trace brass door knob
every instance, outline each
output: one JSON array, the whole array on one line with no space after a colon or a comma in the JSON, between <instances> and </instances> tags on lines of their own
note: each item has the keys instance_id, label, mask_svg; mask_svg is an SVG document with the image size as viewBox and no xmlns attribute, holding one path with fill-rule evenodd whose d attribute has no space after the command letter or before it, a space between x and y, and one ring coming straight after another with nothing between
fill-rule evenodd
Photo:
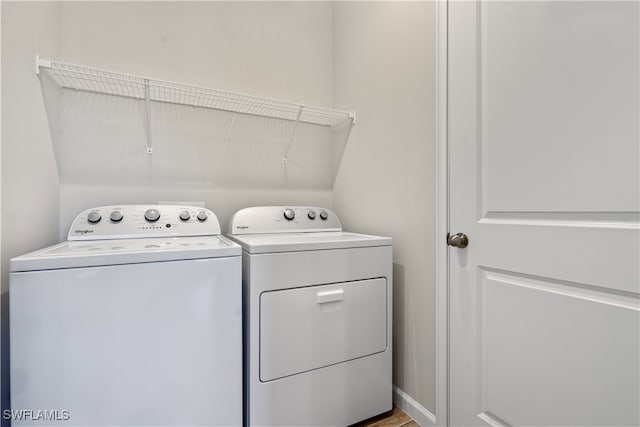
<instances>
[{"instance_id":1,"label":"brass door knob","mask_svg":"<svg viewBox=\"0 0 640 427\"><path fill-rule=\"evenodd\" d=\"M468 246L469 240L467 235L463 233L458 233L453 235L449 235L447 239L447 244L451 246L460 248L464 248Z\"/></svg>"}]
</instances>

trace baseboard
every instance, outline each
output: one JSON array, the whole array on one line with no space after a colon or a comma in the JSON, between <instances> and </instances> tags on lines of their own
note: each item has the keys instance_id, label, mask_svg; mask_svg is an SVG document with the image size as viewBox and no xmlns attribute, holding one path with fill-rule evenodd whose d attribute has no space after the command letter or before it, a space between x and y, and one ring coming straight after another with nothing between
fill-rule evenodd
<instances>
[{"instance_id":1,"label":"baseboard","mask_svg":"<svg viewBox=\"0 0 640 427\"><path fill-rule=\"evenodd\" d=\"M421 405L402 390L393 384L393 399L394 403L422 427L431 426L436 426L436 419L435 415Z\"/></svg>"}]
</instances>

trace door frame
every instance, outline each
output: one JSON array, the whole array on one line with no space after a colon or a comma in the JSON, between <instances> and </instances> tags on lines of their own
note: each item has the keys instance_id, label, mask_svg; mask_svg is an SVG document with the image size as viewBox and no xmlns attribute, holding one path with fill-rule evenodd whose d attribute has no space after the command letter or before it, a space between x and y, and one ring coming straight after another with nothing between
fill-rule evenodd
<instances>
[{"instance_id":1,"label":"door frame","mask_svg":"<svg viewBox=\"0 0 640 427\"><path fill-rule=\"evenodd\" d=\"M435 288L435 406L435 419L428 417L437 426L449 426L449 276L447 235L449 228L449 201L448 130L448 10L449 0L435 0L434 24L435 28L435 172L434 222Z\"/></svg>"},{"instance_id":2,"label":"door frame","mask_svg":"<svg viewBox=\"0 0 640 427\"><path fill-rule=\"evenodd\" d=\"M449 180L448 157L448 6L448 0L436 0L436 29L435 33L436 47L435 73L436 79L435 85L436 99L435 144L435 253L435 307L436 319L435 323L436 379L436 424L440 426L447 426L449 418L449 289L448 248L446 241L449 225Z\"/></svg>"}]
</instances>

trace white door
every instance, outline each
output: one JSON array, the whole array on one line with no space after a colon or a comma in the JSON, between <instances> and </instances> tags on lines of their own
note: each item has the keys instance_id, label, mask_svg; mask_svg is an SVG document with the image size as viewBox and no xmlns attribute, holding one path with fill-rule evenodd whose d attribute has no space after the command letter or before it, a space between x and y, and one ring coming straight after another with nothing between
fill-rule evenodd
<instances>
[{"instance_id":1,"label":"white door","mask_svg":"<svg viewBox=\"0 0 640 427\"><path fill-rule=\"evenodd\" d=\"M470 243L465 249L449 247L450 289L450 351L449 420L452 425L636 425L640 424L639 359L640 232L639 37L640 2L449 2L449 143L450 231L467 233Z\"/></svg>"}]
</instances>

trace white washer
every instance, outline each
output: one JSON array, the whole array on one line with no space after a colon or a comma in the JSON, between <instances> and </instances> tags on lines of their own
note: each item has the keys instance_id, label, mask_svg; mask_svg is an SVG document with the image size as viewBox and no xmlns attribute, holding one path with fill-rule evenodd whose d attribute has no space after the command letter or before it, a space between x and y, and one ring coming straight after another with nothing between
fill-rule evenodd
<instances>
[{"instance_id":1,"label":"white washer","mask_svg":"<svg viewBox=\"0 0 640 427\"><path fill-rule=\"evenodd\" d=\"M245 357L245 425L346 426L392 409L392 238L343 232L338 218L331 210L312 207L253 207L235 212L230 224L230 236L243 247L243 290Z\"/></svg>"},{"instance_id":2,"label":"white washer","mask_svg":"<svg viewBox=\"0 0 640 427\"><path fill-rule=\"evenodd\" d=\"M57 425L93 426L97 425L120 426L162 425L167 426L234 426L242 424L242 359L241 248L221 235L218 220L211 210L187 206L153 205L100 207L83 212L73 221L67 241L11 260L10 287L10 329L11 401L13 410L24 410L21 421L14 421L13 425L41 425L48 420Z\"/></svg>"}]
</instances>

